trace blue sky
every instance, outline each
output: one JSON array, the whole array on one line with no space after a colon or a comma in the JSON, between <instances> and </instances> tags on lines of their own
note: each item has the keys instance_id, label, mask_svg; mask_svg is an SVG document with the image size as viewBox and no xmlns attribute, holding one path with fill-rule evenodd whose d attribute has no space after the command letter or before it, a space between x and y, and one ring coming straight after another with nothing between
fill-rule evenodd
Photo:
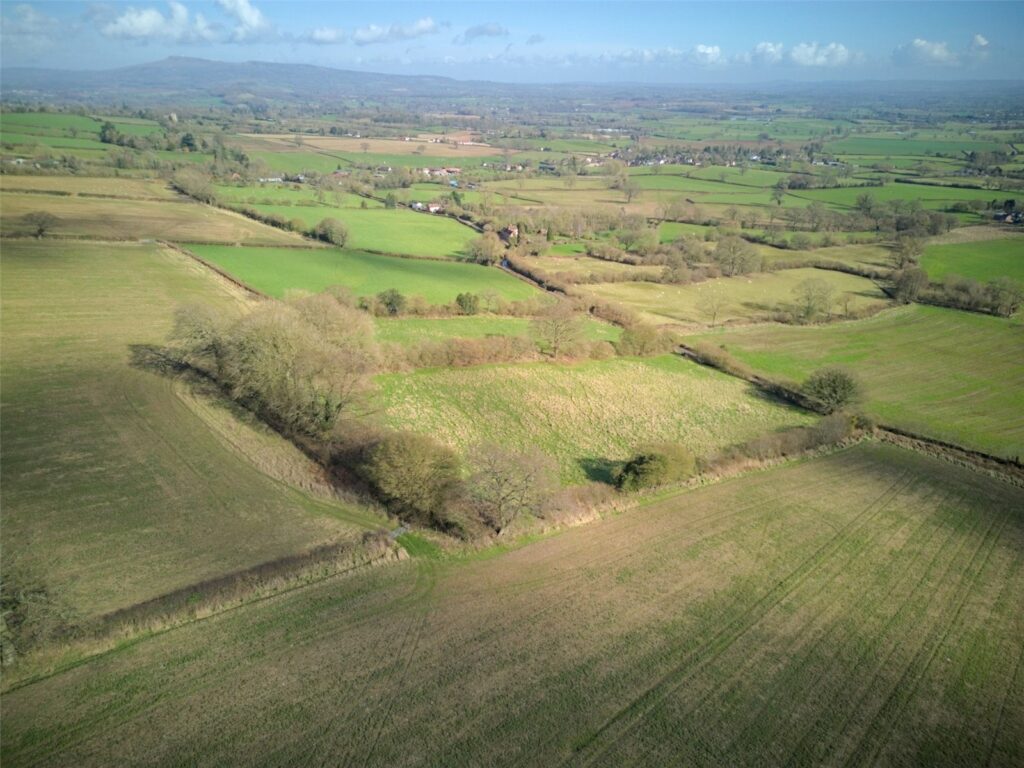
<instances>
[{"instance_id":1,"label":"blue sky","mask_svg":"<svg viewBox=\"0 0 1024 768\"><path fill-rule=\"evenodd\" d=\"M92 2L6 2L2 4L2 66L38 66L77 69L99 69L145 62L176 54L232 61L254 60L304 63L369 71L437 74L460 78L526 82L591 81L737 83L781 80L947 79L1020 78L1024 72L1024 2L713 2L421 2L294 2L251 0Z\"/></svg>"}]
</instances>

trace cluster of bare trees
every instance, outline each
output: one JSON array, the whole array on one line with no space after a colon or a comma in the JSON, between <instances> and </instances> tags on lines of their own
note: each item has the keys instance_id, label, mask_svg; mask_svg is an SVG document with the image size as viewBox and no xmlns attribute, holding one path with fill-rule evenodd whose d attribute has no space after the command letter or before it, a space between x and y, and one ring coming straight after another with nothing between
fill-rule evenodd
<instances>
[{"instance_id":1,"label":"cluster of bare trees","mask_svg":"<svg viewBox=\"0 0 1024 768\"><path fill-rule=\"evenodd\" d=\"M331 436L343 417L356 411L369 387L369 375L378 367L378 353L371 320L354 306L350 296L340 291L303 297L287 302L268 302L237 320L228 320L205 306L188 306L178 309L171 343L180 361L212 378L233 398L285 432L311 437Z\"/></svg>"}]
</instances>

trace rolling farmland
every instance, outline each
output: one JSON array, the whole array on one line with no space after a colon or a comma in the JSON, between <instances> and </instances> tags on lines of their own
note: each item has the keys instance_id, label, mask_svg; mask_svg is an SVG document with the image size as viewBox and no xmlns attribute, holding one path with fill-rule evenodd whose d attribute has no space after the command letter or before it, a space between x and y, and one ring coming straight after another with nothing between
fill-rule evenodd
<instances>
[{"instance_id":1,"label":"rolling farmland","mask_svg":"<svg viewBox=\"0 0 1024 768\"><path fill-rule=\"evenodd\" d=\"M1024 238L1014 237L956 244L933 245L927 248L921 260L921 266L932 280L941 280L949 275L956 275L984 282L999 277L1008 277L1024 285Z\"/></svg>"},{"instance_id":2,"label":"rolling farmland","mask_svg":"<svg viewBox=\"0 0 1024 768\"><path fill-rule=\"evenodd\" d=\"M1024 589L1024 496L1019 489L895 447L868 445L673 496L615 517L485 558L427 559L335 580L162 635L5 695L5 762L9 765L103 765L131 753L153 765L288 764L334 761L363 765L598 765L749 765L976 764L1010 768L1024 759L1024 680L1020 675L1022 622L1018 596Z\"/></svg>"},{"instance_id":3,"label":"rolling farmland","mask_svg":"<svg viewBox=\"0 0 1024 768\"><path fill-rule=\"evenodd\" d=\"M885 422L926 435L1003 456L1024 456L1024 334L1019 322L923 305L895 309L866 320L820 327L754 327L707 335L704 340L723 345L730 353L757 370L800 381L820 366L844 365L861 377L866 389L865 409Z\"/></svg>"},{"instance_id":4,"label":"rolling farmland","mask_svg":"<svg viewBox=\"0 0 1024 768\"><path fill-rule=\"evenodd\" d=\"M101 240L164 239L168 240L237 243L261 245L297 245L303 242L297 235L267 226L234 213L187 201L132 200L127 205L123 199L77 198L10 192L0 194L0 204L4 213L0 226L3 236L26 235L32 231L22 220L23 215L43 209L57 218L52 234Z\"/></svg>"},{"instance_id":5,"label":"rolling farmland","mask_svg":"<svg viewBox=\"0 0 1024 768\"><path fill-rule=\"evenodd\" d=\"M594 3L444 10L238 0L103 5L70 0L5 5L0 100L0 763L5 768L293 766L495 768L1021 768L1024 764L1024 159L1024 18L1015 7L863 8L828 2L799 17L779 4L734 14L720 5Z\"/></svg>"},{"instance_id":6,"label":"rolling farmland","mask_svg":"<svg viewBox=\"0 0 1024 768\"><path fill-rule=\"evenodd\" d=\"M326 488L312 464L289 443L251 417L193 393L183 384L132 363L137 346L164 342L177 304L200 300L229 312L245 311L242 295L181 255L155 246L6 241L2 269L4 433L2 470L4 546L20 553L21 565L45 574L45 583L84 618L108 612L217 575L355 534L384 521L323 496Z\"/></svg>"},{"instance_id":7,"label":"rolling farmland","mask_svg":"<svg viewBox=\"0 0 1024 768\"><path fill-rule=\"evenodd\" d=\"M623 282L581 286L581 290L607 300L615 301L638 312L655 323L678 321L689 324L711 324L712 319L700 301L705 294L721 296L724 304L714 322L765 320L774 312L789 312L796 306L795 288L805 279L821 280L831 285L836 302L840 304L848 297L851 311L881 307L888 303L888 299L878 286L868 279L844 273L812 269L792 269L781 271L715 279L682 286L643 282Z\"/></svg>"},{"instance_id":8,"label":"rolling farmland","mask_svg":"<svg viewBox=\"0 0 1024 768\"><path fill-rule=\"evenodd\" d=\"M387 210L377 207L364 209L356 208L334 208L328 205L316 206L286 206L257 204L250 207L264 214L276 214L289 220L297 218L311 228L324 218L333 217L341 221L349 231L348 247L392 254L441 258L456 258L465 255L468 242L477 235L473 230L446 217L409 211L404 209Z\"/></svg>"},{"instance_id":9,"label":"rolling farmland","mask_svg":"<svg viewBox=\"0 0 1024 768\"><path fill-rule=\"evenodd\" d=\"M449 303L460 293L492 291L511 301L542 296L536 288L500 270L475 264L394 257L346 249L324 248L253 248L190 244L189 249L253 287L272 296L281 297L291 288L316 292L333 285L348 286L356 295L369 296L393 288L405 293L424 296L430 303Z\"/></svg>"}]
</instances>

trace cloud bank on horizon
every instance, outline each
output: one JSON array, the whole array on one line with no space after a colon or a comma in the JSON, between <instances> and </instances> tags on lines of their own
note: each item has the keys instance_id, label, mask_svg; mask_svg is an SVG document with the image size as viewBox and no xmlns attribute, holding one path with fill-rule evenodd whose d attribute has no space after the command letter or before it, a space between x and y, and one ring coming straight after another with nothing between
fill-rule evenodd
<instances>
[{"instance_id":1,"label":"cloud bank on horizon","mask_svg":"<svg viewBox=\"0 0 1024 768\"><path fill-rule=\"evenodd\" d=\"M811 14L808 5L772 2L722 3L565 2L543 3L341 3L228 0L141 2L105 4L86 2L26 2L6 4L0 16L2 65L94 69L139 63L174 54L236 61L257 59L399 73L418 73L522 81L597 80L743 82L776 79L834 79L899 78L959 79L1017 76L1024 58L1017 41L1024 37L1024 3L955 2L929 5L925 15L920 5L855 2L817 4Z\"/></svg>"}]
</instances>

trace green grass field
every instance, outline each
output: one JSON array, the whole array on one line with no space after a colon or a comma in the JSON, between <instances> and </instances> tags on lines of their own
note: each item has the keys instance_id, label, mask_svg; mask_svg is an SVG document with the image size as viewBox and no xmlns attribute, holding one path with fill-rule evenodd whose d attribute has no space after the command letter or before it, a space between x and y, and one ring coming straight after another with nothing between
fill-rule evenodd
<instances>
[{"instance_id":1,"label":"green grass field","mask_svg":"<svg viewBox=\"0 0 1024 768\"><path fill-rule=\"evenodd\" d=\"M361 296L370 295L392 288L411 295L421 295L434 304L450 303L461 292L483 293L491 290L510 301L542 296L537 289L499 269L468 263L405 258L330 248L254 248L202 245L188 245L189 249L258 290L280 298L289 290L296 289L316 292L333 285L345 285Z\"/></svg>"},{"instance_id":2,"label":"green grass field","mask_svg":"<svg viewBox=\"0 0 1024 768\"><path fill-rule=\"evenodd\" d=\"M579 482L591 477L607 479L609 466L625 459L643 443L659 440L682 441L699 455L782 427L810 423L808 415L764 401L742 382L671 356L643 360L621 359L565 365L545 363L489 366L451 370L439 369L379 376L379 402L386 422L392 426L424 432L463 451L487 441L518 449L537 448L559 460L564 481Z\"/></svg>"},{"instance_id":3,"label":"green grass field","mask_svg":"<svg viewBox=\"0 0 1024 768\"><path fill-rule=\"evenodd\" d=\"M996 197L1005 196L1002 192L995 194L990 190L981 190L907 184L900 183L876 187L854 187L792 191L787 197L788 201L799 200L801 205L816 200L838 209L849 209L854 207L859 196L867 194L879 202L885 202L893 200L919 200L923 208L933 210L944 210L961 201L978 200L987 202Z\"/></svg>"},{"instance_id":4,"label":"green grass field","mask_svg":"<svg viewBox=\"0 0 1024 768\"><path fill-rule=\"evenodd\" d=\"M932 280L940 280L947 275L959 275L984 282L999 277L1009 277L1024 284L1024 238L1013 237L1008 239L928 246L920 262Z\"/></svg>"},{"instance_id":5,"label":"green grass field","mask_svg":"<svg viewBox=\"0 0 1024 768\"><path fill-rule=\"evenodd\" d=\"M851 311L883 305L888 301L883 292L870 280L850 274L809 268L802 268L724 278L718 278L688 285L672 285L642 282L623 282L580 286L581 291L621 304L640 313L648 320L658 323L677 321L689 324L712 324L712 316L701 306L704 294L720 296L724 302L715 319L715 324L765 320L775 311L787 312L795 307L794 288L807 279L823 280L832 286L836 302L832 311L838 315L844 311L842 302L848 298ZM795 252L793 258L801 258Z\"/></svg>"},{"instance_id":6,"label":"green grass field","mask_svg":"<svg viewBox=\"0 0 1024 768\"><path fill-rule=\"evenodd\" d=\"M1024 589L1024 491L940 461L874 443L699 489L487 557L424 558L335 579L140 642L4 696L5 765L97 766L136 761L152 765L552 765L576 766L977 765L1011 768L1024 762L1024 678L1021 673L1024 621L1019 598Z\"/></svg>"},{"instance_id":7,"label":"green grass field","mask_svg":"<svg viewBox=\"0 0 1024 768\"><path fill-rule=\"evenodd\" d=\"M269 184L257 186L243 186L223 184L214 186L219 202L235 204L254 204L258 203L279 206L283 205L287 206L291 205L314 208L329 206L333 208L362 208L364 203L367 208L384 208L383 203L340 190L325 192L323 204L317 202L315 189L301 185L299 190L288 184Z\"/></svg>"},{"instance_id":8,"label":"green grass field","mask_svg":"<svg viewBox=\"0 0 1024 768\"><path fill-rule=\"evenodd\" d=\"M268 226L234 213L187 201L129 200L45 195L4 191L0 196L3 217L0 221L0 231L5 236L30 234L31 230L21 219L26 214L37 211L47 211L58 219L51 234L106 240L162 239L176 241L195 241L256 244L261 245L300 245L304 242L298 235Z\"/></svg>"},{"instance_id":9,"label":"green grass field","mask_svg":"<svg viewBox=\"0 0 1024 768\"><path fill-rule=\"evenodd\" d=\"M158 246L9 241L2 248L2 374L3 402L2 521L5 555L16 556L83 618L117 609L211 577L298 551L317 543L351 536L369 526L384 525L383 519L297 489L316 486L316 475L304 455L270 430L190 391L172 379L132 365L133 345L162 343L170 329L174 307L184 302L204 302L229 311L244 312L243 298L186 257Z\"/></svg>"},{"instance_id":10,"label":"green grass field","mask_svg":"<svg viewBox=\"0 0 1024 768\"><path fill-rule=\"evenodd\" d=\"M754 327L706 335L705 340L723 344L730 353L760 371L802 381L811 371L826 365L842 365L857 373L866 388L865 408L886 423L965 446L1003 456L1024 456L1024 330L1020 322L934 307L912 306L892 310L870 319L821 327Z\"/></svg>"},{"instance_id":11,"label":"green grass field","mask_svg":"<svg viewBox=\"0 0 1024 768\"><path fill-rule=\"evenodd\" d=\"M311 228L327 216L337 218L345 224L349 233L348 247L390 253L429 257L458 257L465 254L469 241L478 235L473 230L447 217L414 212L404 209L387 210L382 208L334 208L329 202L316 207L270 205L258 204L250 206L263 213L273 213L289 219L298 218Z\"/></svg>"},{"instance_id":12,"label":"green grass field","mask_svg":"<svg viewBox=\"0 0 1024 768\"><path fill-rule=\"evenodd\" d=\"M911 155L926 159L931 155L948 155L960 158L964 152L976 151L980 152L1005 151L1007 146L1002 143L967 140L903 138L889 134L876 136L854 136L827 143L827 150L838 154L859 155Z\"/></svg>"},{"instance_id":13,"label":"green grass field","mask_svg":"<svg viewBox=\"0 0 1024 768\"><path fill-rule=\"evenodd\" d=\"M434 318L403 317L395 318L376 318L377 337L379 341L408 345L426 341L438 341L450 338L481 338L489 336L530 336L530 318L487 315L477 315L462 317ZM622 328L588 317L583 328L586 338L592 341L616 341L621 334Z\"/></svg>"}]
</instances>

